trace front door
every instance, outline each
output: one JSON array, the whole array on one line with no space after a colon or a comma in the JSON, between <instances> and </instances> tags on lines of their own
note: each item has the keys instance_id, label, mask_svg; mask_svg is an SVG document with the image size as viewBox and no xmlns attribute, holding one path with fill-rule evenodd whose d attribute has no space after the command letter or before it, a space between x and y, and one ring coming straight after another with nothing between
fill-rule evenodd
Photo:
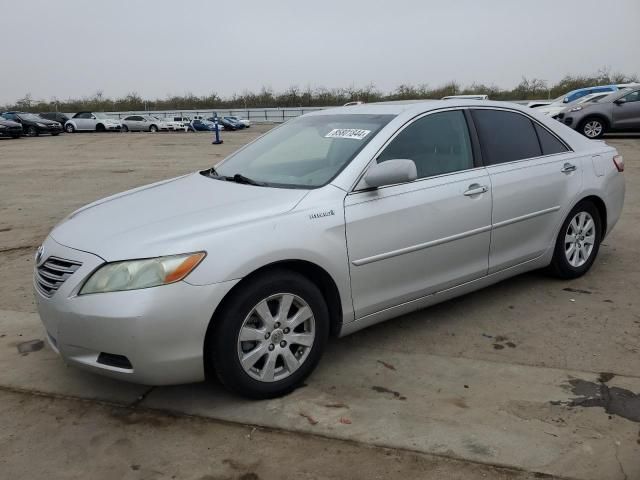
<instances>
[{"instance_id":1,"label":"front door","mask_svg":"<svg viewBox=\"0 0 640 480\"><path fill-rule=\"evenodd\" d=\"M489 179L485 169L474 164L474 157L464 113L459 109L428 114L412 122L396 135L377 158L377 162L399 158L413 160L416 164L419 179L411 182L349 193L345 200L345 215L353 300L357 318L484 276L487 272L491 219L491 195Z\"/></svg>"},{"instance_id":2,"label":"front door","mask_svg":"<svg viewBox=\"0 0 640 480\"><path fill-rule=\"evenodd\" d=\"M625 99L623 103L614 103L612 112L613 120L613 127L617 129L632 129L640 128L640 90L637 90L623 97L619 100Z\"/></svg>"}]
</instances>

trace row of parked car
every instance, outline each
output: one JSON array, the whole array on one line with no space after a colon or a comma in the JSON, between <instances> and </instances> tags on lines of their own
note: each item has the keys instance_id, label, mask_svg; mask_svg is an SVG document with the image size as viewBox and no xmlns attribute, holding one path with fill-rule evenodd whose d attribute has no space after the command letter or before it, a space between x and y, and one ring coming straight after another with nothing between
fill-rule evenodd
<instances>
[{"instance_id":1,"label":"row of parked car","mask_svg":"<svg viewBox=\"0 0 640 480\"><path fill-rule=\"evenodd\" d=\"M606 132L619 131L640 131L640 84L623 84L621 85L608 85L591 87L574 90L554 100L542 105L538 102L528 105L578 131L587 137L593 139L601 138Z\"/></svg>"},{"instance_id":2,"label":"row of parked car","mask_svg":"<svg viewBox=\"0 0 640 480\"><path fill-rule=\"evenodd\" d=\"M527 106L535 109L557 120L578 131L587 137L593 139L601 138L606 132L617 131L640 131L640 83L628 83L613 85L600 85L573 90L553 100L528 102ZM488 95L455 95L442 98L442 100L458 99L477 100L488 100Z\"/></svg>"},{"instance_id":3,"label":"row of parked car","mask_svg":"<svg viewBox=\"0 0 640 480\"><path fill-rule=\"evenodd\" d=\"M0 136L18 138L23 135L28 136L37 136L41 134L57 135L63 132L72 133L82 131L93 131L97 132L116 131L120 132L141 131L155 132L164 131L215 131L215 117L204 118L199 115L193 119L186 117L163 118L151 115L130 115L122 119L116 119L101 112L78 112L70 118L62 112L46 112L38 114L14 111L0 113ZM217 117L218 126L219 130L238 130L251 127L251 121L235 116Z\"/></svg>"}]
</instances>

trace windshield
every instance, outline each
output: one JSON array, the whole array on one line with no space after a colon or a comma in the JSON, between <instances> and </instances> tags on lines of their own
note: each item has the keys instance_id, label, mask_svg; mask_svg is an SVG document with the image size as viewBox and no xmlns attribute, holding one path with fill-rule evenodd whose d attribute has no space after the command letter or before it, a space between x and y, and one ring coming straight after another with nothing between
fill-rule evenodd
<instances>
[{"instance_id":1,"label":"windshield","mask_svg":"<svg viewBox=\"0 0 640 480\"><path fill-rule=\"evenodd\" d=\"M318 187L327 183L337 175L355 156L394 116L390 115L344 114L340 115L313 115L292 120L265 135L238 152L215 168L219 175L231 177L238 174L271 186L306 188Z\"/></svg>"},{"instance_id":2,"label":"windshield","mask_svg":"<svg viewBox=\"0 0 640 480\"><path fill-rule=\"evenodd\" d=\"M43 118L37 115L29 113L23 113L19 114L20 119L38 122L42 122Z\"/></svg>"},{"instance_id":3,"label":"windshield","mask_svg":"<svg viewBox=\"0 0 640 480\"><path fill-rule=\"evenodd\" d=\"M578 104L591 103L596 102L605 97L609 95L610 93L606 92L608 93L601 93L589 95L580 99L579 99L572 103Z\"/></svg>"}]
</instances>

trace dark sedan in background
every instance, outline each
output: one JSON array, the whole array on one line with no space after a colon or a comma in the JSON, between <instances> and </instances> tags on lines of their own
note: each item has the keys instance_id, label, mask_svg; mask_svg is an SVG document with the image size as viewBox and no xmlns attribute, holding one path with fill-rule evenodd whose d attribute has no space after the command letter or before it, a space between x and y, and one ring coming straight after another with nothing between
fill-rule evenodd
<instances>
[{"instance_id":1,"label":"dark sedan in background","mask_svg":"<svg viewBox=\"0 0 640 480\"><path fill-rule=\"evenodd\" d=\"M70 118L69 116L61 112L44 112L39 114L40 117L50 120L58 122L63 126L64 126L65 122Z\"/></svg>"},{"instance_id":2,"label":"dark sedan in background","mask_svg":"<svg viewBox=\"0 0 640 480\"><path fill-rule=\"evenodd\" d=\"M225 130L235 130L244 129L245 125L239 121L236 120L231 117L218 117L218 123L223 126ZM214 117L212 117L207 120L214 122Z\"/></svg>"},{"instance_id":3,"label":"dark sedan in background","mask_svg":"<svg viewBox=\"0 0 640 480\"><path fill-rule=\"evenodd\" d=\"M7 120L0 116L0 137L7 137L18 138L22 136L23 130L21 124L13 121Z\"/></svg>"},{"instance_id":4,"label":"dark sedan in background","mask_svg":"<svg viewBox=\"0 0 640 480\"><path fill-rule=\"evenodd\" d=\"M41 134L50 134L54 136L59 135L62 131L62 125L58 122L46 119L32 113L20 112L11 111L13 112L5 112L0 115L4 118L16 122L22 125L24 135L29 136L37 136Z\"/></svg>"}]
</instances>

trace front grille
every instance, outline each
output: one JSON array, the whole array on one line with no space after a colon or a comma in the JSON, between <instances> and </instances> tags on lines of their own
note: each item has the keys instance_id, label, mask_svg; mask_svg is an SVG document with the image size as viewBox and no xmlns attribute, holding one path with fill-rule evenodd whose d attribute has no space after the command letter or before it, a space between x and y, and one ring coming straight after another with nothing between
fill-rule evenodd
<instances>
[{"instance_id":1,"label":"front grille","mask_svg":"<svg viewBox=\"0 0 640 480\"><path fill-rule=\"evenodd\" d=\"M35 276L38 289L41 293L47 297L51 297L70 276L82 265L81 262L74 261L51 256L42 264L37 267Z\"/></svg>"}]
</instances>

